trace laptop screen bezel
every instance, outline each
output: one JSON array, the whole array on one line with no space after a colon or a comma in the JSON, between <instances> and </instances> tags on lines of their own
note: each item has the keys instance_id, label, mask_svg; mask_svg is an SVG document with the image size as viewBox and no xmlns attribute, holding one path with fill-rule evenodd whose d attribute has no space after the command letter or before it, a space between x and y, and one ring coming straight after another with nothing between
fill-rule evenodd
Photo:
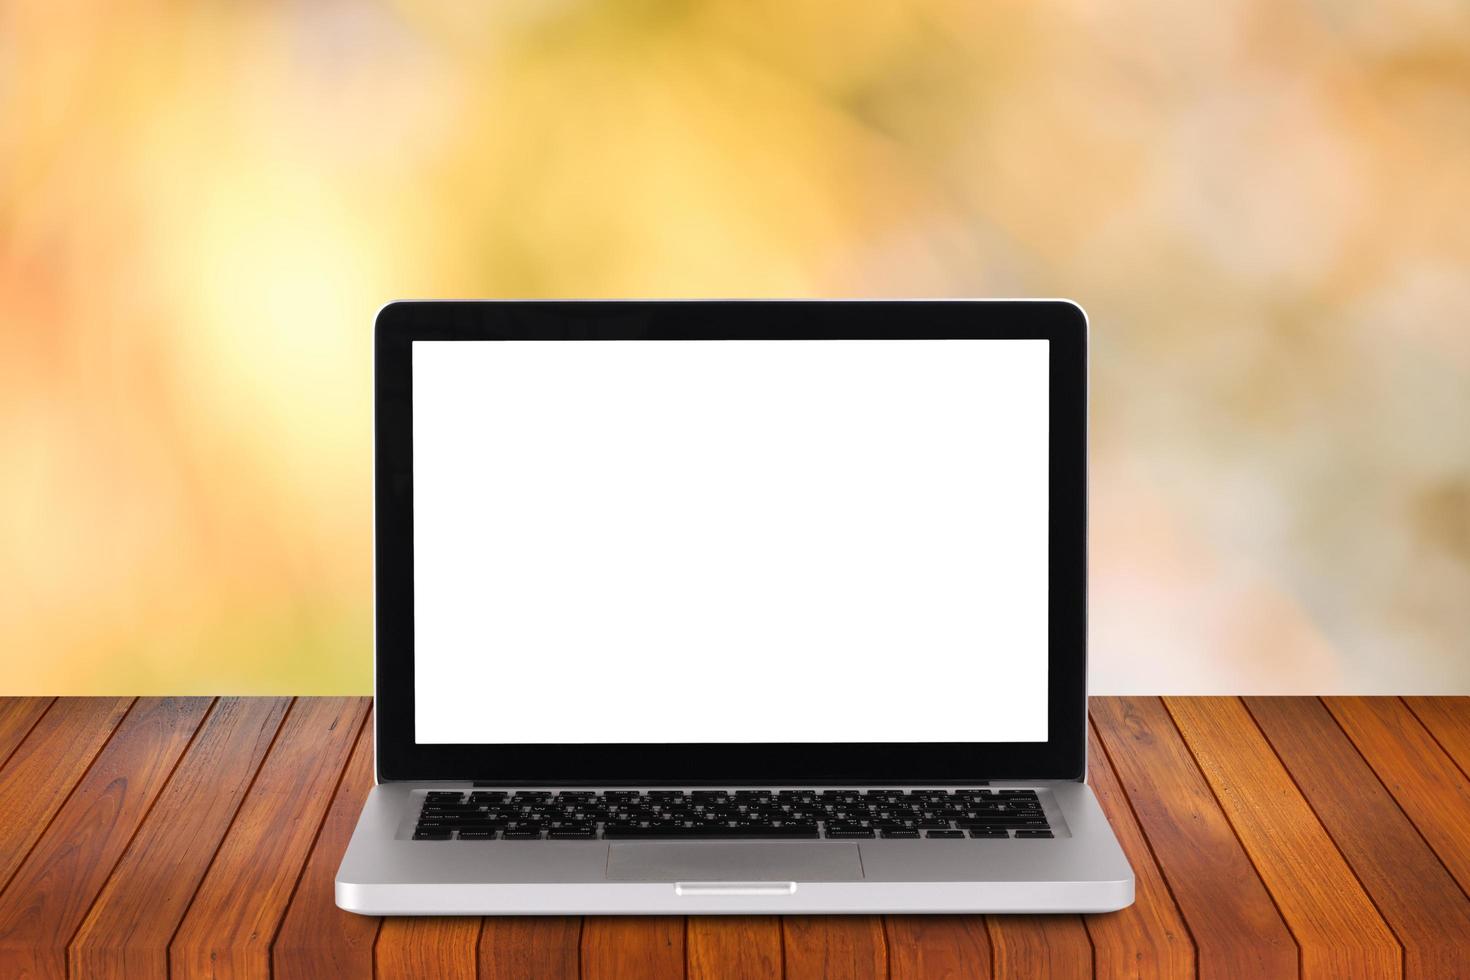
<instances>
[{"instance_id":1,"label":"laptop screen bezel","mask_svg":"<svg viewBox=\"0 0 1470 980\"><path fill-rule=\"evenodd\" d=\"M390 303L377 314L374 343L374 525L376 768L379 781L447 780L534 785L629 785L969 783L997 779L1082 779L1086 741L1086 317L1078 305L1062 300L672 301L409 301ZM412 342L417 341L510 341L612 342L650 340L986 339L1043 339L1049 342L1049 580L1048 739L1043 742L500 744L421 744L416 741L413 649ZM881 711L881 691L875 690L872 702L854 708ZM679 705L645 705L677 717Z\"/></svg>"}]
</instances>

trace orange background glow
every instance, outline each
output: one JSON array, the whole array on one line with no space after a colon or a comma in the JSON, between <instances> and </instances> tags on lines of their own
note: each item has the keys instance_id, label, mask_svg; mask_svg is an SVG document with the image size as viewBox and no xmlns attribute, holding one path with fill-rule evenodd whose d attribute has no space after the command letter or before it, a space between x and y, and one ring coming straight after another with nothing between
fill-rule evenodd
<instances>
[{"instance_id":1,"label":"orange background glow","mask_svg":"<svg viewBox=\"0 0 1470 980\"><path fill-rule=\"evenodd\" d=\"M930 0L889 3L579 0L198 3L0 1L0 693L336 693L371 689L370 336L375 308L396 297L1072 296L1090 310L1093 334L1093 687L1098 692L1470 691L1470 5L1442 0L1388 3Z\"/></svg>"}]
</instances>

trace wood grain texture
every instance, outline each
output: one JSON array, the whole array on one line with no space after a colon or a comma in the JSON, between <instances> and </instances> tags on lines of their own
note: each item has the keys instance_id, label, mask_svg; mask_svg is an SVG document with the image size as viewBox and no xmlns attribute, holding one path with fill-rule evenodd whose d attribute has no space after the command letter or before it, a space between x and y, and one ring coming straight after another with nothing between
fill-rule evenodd
<instances>
[{"instance_id":1,"label":"wood grain texture","mask_svg":"<svg viewBox=\"0 0 1470 980\"><path fill-rule=\"evenodd\" d=\"M1470 697L1404 697L1403 701L1456 764L1463 774L1470 775Z\"/></svg>"},{"instance_id":2,"label":"wood grain texture","mask_svg":"<svg viewBox=\"0 0 1470 980\"><path fill-rule=\"evenodd\" d=\"M1093 700L1097 729L1116 774L1153 849L1156 861L1189 926L1198 954L1198 971L1201 978L1290 977L1299 972L1296 944L1164 706L1157 698L1113 698Z\"/></svg>"},{"instance_id":3,"label":"wood grain texture","mask_svg":"<svg viewBox=\"0 0 1470 980\"><path fill-rule=\"evenodd\" d=\"M1090 743L1090 779L1138 875L1137 903L1121 913L1093 916L872 916L392 919L381 923L334 909L332 879L371 779L371 736L362 699L221 699L208 709L202 700L0 699L0 913L0 976L59 976L65 947L70 976L214 976L659 977L943 977L1144 976L1287 977L1298 974L1298 954L1308 975L1470 976L1470 782L1464 766L1470 735L1467 699L1096 699Z\"/></svg>"},{"instance_id":4,"label":"wood grain texture","mask_svg":"<svg viewBox=\"0 0 1470 980\"><path fill-rule=\"evenodd\" d=\"M606 978L610 980L674 980L685 976L685 921L682 917L668 916L657 917L591 916L584 919L581 941L581 975L585 978Z\"/></svg>"},{"instance_id":5,"label":"wood grain texture","mask_svg":"<svg viewBox=\"0 0 1470 980\"><path fill-rule=\"evenodd\" d=\"M1136 880L1134 905L1117 912L1083 917L1093 943L1095 972L1100 977L1187 978L1195 974L1195 949L1184 922L1162 876L1093 726L1088 726L1088 780L1134 870Z\"/></svg>"},{"instance_id":6,"label":"wood grain texture","mask_svg":"<svg viewBox=\"0 0 1470 980\"><path fill-rule=\"evenodd\" d=\"M575 980L579 975L579 968L582 921L581 917L485 917L479 941L479 980L519 980L530 977L552 980Z\"/></svg>"},{"instance_id":7,"label":"wood grain texture","mask_svg":"<svg viewBox=\"0 0 1470 980\"><path fill-rule=\"evenodd\" d=\"M1268 743L1239 699L1230 697L1165 698L1166 705L1301 948L1301 976L1325 980L1346 976L1401 976L1402 948Z\"/></svg>"},{"instance_id":8,"label":"wood grain texture","mask_svg":"<svg viewBox=\"0 0 1470 980\"><path fill-rule=\"evenodd\" d=\"M320 977L369 975L373 969L374 945L381 919L345 912L335 906L335 875L364 803L374 783L371 712L360 729L354 749L271 950L274 977L287 979L315 980Z\"/></svg>"},{"instance_id":9,"label":"wood grain texture","mask_svg":"<svg viewBox=\"0 0 1470 980\"><path fill-rule=\"evenodd\" d=\"M381 980L417 980L424 977L439 980L475 980L477 973L477 951L482 923L478 917L400 917L385 919L378 934L375 949L376 977Z\"/></svg>"},{"instance_id":10,"label":"wood grain texture","mask_svg":"<svg viewBox=\"0 0 1470 980\"><path fill-rule=\"evenodd\" d=\"M783 971L782 959L783 955L780 918L773 916L692 916L687 919L686 937L687 977L703 980L719 980L725 978L780 978Z\"/></svg>"},{"instance_id":11,"label":"wood grain texture","mask_svg":"<svg viewBox=\"0 0 1470 980\"><path fill-rule=\"evenodd\" d=\"M1052 980L1093 976L1093 952L1089 936L1080 916L1074 915L987 916L992 952L992 971L996 980L1025 980L1029 978Z\"/></svg>"},{"instance_id":12,"label":"wood grain texture","mask_svg":"<svg viewBox=\"0 0 1470 980\"><path fill-rule=\"evenodd\" d=\"M790 980L830 977L886 977L888 973L886 942L882 919L877 916L783 916L783 937L786 977Z\"/></svg>"},{"instance_id":13,"label":"wood grain texture","mask_svg":"<svg viewBox=\"0 0 1470 980\"><path fill-rule=\"evenodd\" d=\"M1321 703L1311 698L1251 697L1244 702L1293 779L1403 945L1407 977L1470 977L1470 902Z\"/></svg>"},{"instance_id":14,"label":"wood grain texture","mask_svg":"<svg viewBox=\"0 0 1470 980\"><path fill-rule=\"evenodd\" d=\"M1462 888L1470 894L1470 818L1470 782L1419 721L1397 698L1333 697L1322 699L1329 710Z\"/></svg>"},{"instance_id":15,"label":"wood grain texture","mask_svg":"<svg viewBox=\"0 0 1470 980\"><path fill-rule=\"evenodd\" d=\"M62 698L40 717L13 752L0 773L0 888L7 884L30 850L49 825L52 818L132 705L132 698Z\"/></svg>"},{"instance_id":16,"label":"wood grain texture","mask_svg":"<svg viewBox=\"0 0 1470 980\"><path fill-rule=\"evenodd\" d=\"M136 703L56 815L53 822L0 895L0 975L64 978L67 974L66 946L170 774L211 704L210 698L168 699L145 698Z\"/></svg>"},{"instance_id":17,"label":"wood grain texture","mask_svg":"<svg viewBox=\"0 0 1470 980\"><path fill-rule=\"evenodd\" d=\"M52 698L22 697L0 698L0 771L11 755L54 701Z\"/></svg>"},{"instance_id":18,"label":"wood grain texture","mask_svg":"<svg viewBox=\"0 0 1470 980\"><path fill-rule=\"evenodd\" d=\"M365 715L368 703L362 698L314 698L295 701L282 724L276 744L272 747L197 891L169 949L172 976L261 976L269 973L269 949Z\"/></svg>"},{"instance_id":19,"label":"wood grain texture","mask_svg":"<svg viewBox=\"0 0 1470 980\"><path fill-rule=\"evenodd\" d=\"M985 917L977 915L913 916L891 915L884 918L890 975L896 980L984 980L991 977L991 951Z\"/></svg>"},{"instance_id":20,"label":"wood grain texture","mask_svg":"<svg viewBox=\"0 0 1470 980\"><path fill-rule=\"evenodd\" d=\"M68 950L71 975L90 977L166 977L168 968L167 947L249 784L265 755L290 699L221 698L204 721L168 783L90 909Z\"/></svg>"}]
</instances>

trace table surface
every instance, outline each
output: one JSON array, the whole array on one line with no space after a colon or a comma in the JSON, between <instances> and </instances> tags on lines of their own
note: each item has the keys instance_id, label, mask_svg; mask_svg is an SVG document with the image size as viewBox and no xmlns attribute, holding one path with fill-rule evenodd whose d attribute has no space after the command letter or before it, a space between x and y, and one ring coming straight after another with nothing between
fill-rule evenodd
<instances>
[{"instance_id":1,"label":"table surface","mask_svg":"<svg viewBox=\"0 0 1470 980\"><path fill-rule=\"evenodd\" d=\"M375 919L342 913L333 904L332 880L371 780L370 701L360 698L118 698L0 699L0 976L373 976L491 977L978 976L1411 976L1470 977L1470 698L1098 698L1092 700L1089 777L1137 873L1137 903L1106 915Z\"/></svg>"}]
</instances>

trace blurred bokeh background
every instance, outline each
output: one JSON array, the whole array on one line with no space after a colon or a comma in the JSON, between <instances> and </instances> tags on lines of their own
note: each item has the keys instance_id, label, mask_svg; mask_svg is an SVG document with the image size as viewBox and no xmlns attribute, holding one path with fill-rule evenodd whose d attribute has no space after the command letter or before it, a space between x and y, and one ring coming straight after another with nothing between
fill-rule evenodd
<instances>
[{"instance_id":1,"label":"blurred bokeh background","mask_svg":"<svg viewBox=\"0 0 1470 980\"><path fill-rule=\"evenodd\" d=\"M1096 692L1470 692L1470 6L1459 0L1123 0L1119 2L654 0L261 0L184 4L159 0L0 0L0 693L367 692L370 688L370 333L375 308L396 297L863 296L1071 296L1090 310L1093 334L1093 684Z\"/></svg>"}]
</instances>

